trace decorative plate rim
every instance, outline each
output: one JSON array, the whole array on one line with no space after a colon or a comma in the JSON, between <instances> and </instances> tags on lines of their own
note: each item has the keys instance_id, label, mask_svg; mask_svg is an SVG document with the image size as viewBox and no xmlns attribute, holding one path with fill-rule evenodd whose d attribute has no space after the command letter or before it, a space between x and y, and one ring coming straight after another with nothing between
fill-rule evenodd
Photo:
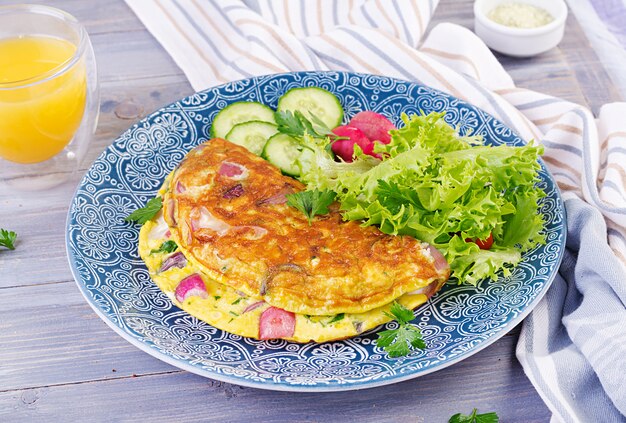
<instances>
[{"instance_id":1,"label":"decorative plate rim","mask_svg":"<svg viewBox=\"0 0 626 423\"><path fill-rule=\"evenodd\" d=\"M211 379L243 386L267 390L297 392L332 392L367 389L401 382L429 374L453 365L481 351L500 339L527 317L542 299L555 279L564 255L567 233L566 215L562 197L555 179L541 157L539 161L549 181L555 188L555 199L563 213L559 216L562 220L558 234L562 239L554 264L554 270L548 277L544 285L534 299L525 305L523 310L516 317L504 323L503 327L486 339L480 340L478 344L470 348L450 359L443 360L427 368L374 380L339 384L320 385L293 384L278 382L268 379L263 382L206 370L170 356L147 344L112 320L89 295L89 291L76 265L78 258L71 249L71 227L73 220L72 207L84 186L90 169L103 158L108 151L120 141L125 134L129 134L143 123L167 111L168 108L179 104L183 101L197 95L232 84L266 78L277 78L298 75L333 75L342 74L348 76L385 78L426 88L446 98L455 100L483 113L509 130L515 137L520 138L511 128L480 108L463 100L425 85L418 81L411 81L379 75L345 71L300 71L263 75L234 81L194 93L162 107L147 115L117 136L90 165L75 189L66 218L65 238L67 258L72 275L82 295L98 317L119 335L134 346L156 358L177 368Z\"/></svg>"}]
</instances>

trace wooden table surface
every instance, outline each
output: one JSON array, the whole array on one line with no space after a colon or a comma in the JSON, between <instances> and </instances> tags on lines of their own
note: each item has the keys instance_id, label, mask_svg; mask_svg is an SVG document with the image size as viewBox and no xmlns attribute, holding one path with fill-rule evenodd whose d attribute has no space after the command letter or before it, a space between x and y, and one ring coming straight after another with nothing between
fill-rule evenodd
<instances>
[{"instance_id":1,"label":"wooden table surface","mask_svg":"<svg viewBox=\"0 0 626 423\"><path fill-rule=\"evenodd\" d=\"M451 367L423 377L384 387L340 393L288 393L245 388L200 377L170 366L135 348L107 327L84 300L72 278L67 262L64 237L67 208L81 174L55 190L34 194L10 195L0 190L0 227L12 229L20 235L16 251L0 251L0 422L30 421L275 421L444 422L455 412L469 412L475 406L481 411L498 411L502 422L547 422L551 415L518 364L514 353L519 327L479 353ZM85 24L91 37L99 67L102 100L99 127L86 159L84 169L122 132L141 117L193 92L181 71L122 0L101 1L57 0L44 3L69 11ZM618 100L616 91L573 16L569 16L564 42L556 49L533 59L500 58L519 85L589 105L595 113L603 103ZM472 28L471 0L442 0L431 25L445 20Z\"/></svg>"}]
</instances>

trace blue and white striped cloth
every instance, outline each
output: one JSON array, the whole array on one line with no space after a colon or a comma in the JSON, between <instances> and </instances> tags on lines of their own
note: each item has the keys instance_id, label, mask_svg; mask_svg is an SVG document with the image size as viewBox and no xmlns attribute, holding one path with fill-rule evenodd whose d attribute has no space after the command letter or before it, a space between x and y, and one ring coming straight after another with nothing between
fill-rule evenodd
<instances>
[{"instance_id":1,"label":"blue and white striped cloth","mask_svg":"<svg viewBox=\"0 0 626 423\"><path fill-rule=\"evenodd\" d=\"M596 118L583 106L517 87L487 47L470 30L451 24L439 24L423 39L424 32L438 0L155 0L125 0L180 66L196 90L249 76L297 70L348 70L392 76L421 82L477 105L513 128L525 139L541 140L546 149L544 157L563 193L569 219L567 253L558 278L546 296L525 321L517 349L517 355L528 376L552 412L554 421L577 422L603 422L624 421L626 413L626 384L621 383L626 369L626 147L626 104L617 103L604 106ZM592 4L592 0L569 0L573 3Z\"/></svg>"}]
</instances>

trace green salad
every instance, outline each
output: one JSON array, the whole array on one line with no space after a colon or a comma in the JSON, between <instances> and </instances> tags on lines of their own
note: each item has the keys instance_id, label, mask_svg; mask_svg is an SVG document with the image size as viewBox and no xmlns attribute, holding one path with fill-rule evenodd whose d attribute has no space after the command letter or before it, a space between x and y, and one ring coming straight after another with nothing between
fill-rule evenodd
<instances>
[{"instance_id":1,"label":"green salad","mask_svg":"<svg viewBox=\"0 0 626 423\"><path fill-rule=\"evenodd\" d=\"M315 157L299 176L309 190L329 190L335 193L345 219L362 221L364 225L377 225L383 233L409 235L432 244L442 252L451 265L452 276L460 282L475 284L486 277L496 281L499 271L508 276L511 267L519 262L523 252L545 241L543 217L538 212L538 202L545 194L537 185L540 166L537 160L542 151L542 147L530 144L522 147L483 145L482 138L475 136L459 136L454 128L444 122L444 113L433 113L426 115L402 115L404 127L390 131L392 141L388 144L377 143L374 150L383 160L363 154L357 145L353 162L337 162L328 151L329 138L317 139L306 137L305 142L315 150Z\"/></svg>"}]
</instances>

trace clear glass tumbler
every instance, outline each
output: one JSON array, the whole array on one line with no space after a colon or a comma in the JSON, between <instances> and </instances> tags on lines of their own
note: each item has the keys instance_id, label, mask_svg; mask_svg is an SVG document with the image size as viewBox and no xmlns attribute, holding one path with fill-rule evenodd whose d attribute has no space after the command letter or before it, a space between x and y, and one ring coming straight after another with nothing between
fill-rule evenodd
<instances>
[{"instance_id":1,"label":"clear glass tumbler","mask_svg":"<svg viewBox=\"0 0 626 423\"><path fill-rule=\"evenodd\" d=\"M94 134L99 110L99 94L95 59L91 43L85 29L73 16L55 8L39 5L15 5L0 7L0 190L40 190L52 187L72 177L78 169Z\"/></svg>"}]
</instances>

